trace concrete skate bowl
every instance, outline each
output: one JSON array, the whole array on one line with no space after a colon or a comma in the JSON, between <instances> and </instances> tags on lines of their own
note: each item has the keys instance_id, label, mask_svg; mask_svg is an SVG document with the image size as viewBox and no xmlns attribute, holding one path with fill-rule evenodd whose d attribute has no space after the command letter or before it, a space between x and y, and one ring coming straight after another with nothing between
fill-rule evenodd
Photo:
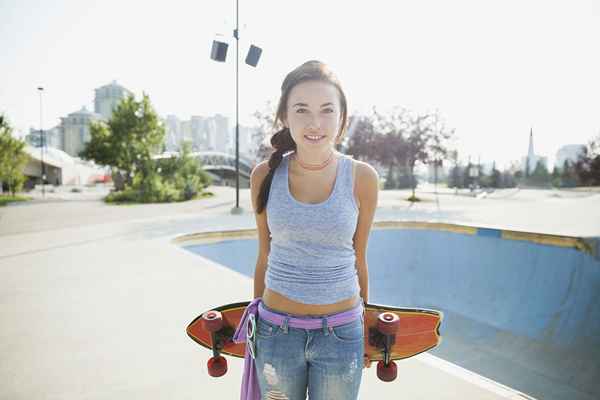
<instances>
[{"instance_id":1,"label":"concrete skate bowl","mask_svg":"<svg viewBox=\"0 0 600 400\"><path fill-rule=\"evenodd\" d=\"M445 224L412 222L379 222L374 225L368 244L368 259L370 282L370 302L399 306L432 308L444 311L442 328L443 342L432 354L539 399L600 399L600 242L598 238L577 238ZM257 256L256 230L241 231L210 232L181 236L173 241L189 251L252 278Z\"/></svg>"}]
</instances>

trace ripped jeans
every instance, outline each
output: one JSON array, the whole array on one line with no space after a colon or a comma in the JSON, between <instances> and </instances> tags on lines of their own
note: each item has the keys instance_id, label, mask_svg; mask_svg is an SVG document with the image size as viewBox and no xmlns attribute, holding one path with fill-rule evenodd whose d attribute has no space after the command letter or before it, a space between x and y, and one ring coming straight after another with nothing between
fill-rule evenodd
<instances>
[{"instance_id":1,"label":"ripped jeans","mask_svg":"<svg viewBox=\"0 0 600 400\"><path fill-rule=\"evenodd\" d=\"M259 316L256 326L256 368L262 399L275 400L305 400L308 391L309 400L346 400L357 399L362 376L364 345L364 324L362 316L351 322L335 327L312 329L300 329L286 326L286 321L280 326L263 319Z\"/></svg>"}]
</instances>

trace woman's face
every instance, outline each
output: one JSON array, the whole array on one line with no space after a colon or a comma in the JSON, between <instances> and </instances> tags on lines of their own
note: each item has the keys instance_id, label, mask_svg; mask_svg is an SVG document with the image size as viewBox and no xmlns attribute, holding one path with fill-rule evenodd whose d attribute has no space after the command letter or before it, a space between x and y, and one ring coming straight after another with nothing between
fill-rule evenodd
<instances>
[{"instance_id":1,"label":"woman's face","mask_svg":"<svg viewBox=\"0 0 600 400\"><path fill-rule=\"evenodd\" d=\"M303 149L311 153L319 149L327 150L334 147L340 129L341 119L340 101L336 87L329 83L318 81L305 81L293 87L288 98L287 111L287 116L284 120L284 125L290 129L291 135L299 150ZM318 140L312 140L307 136L319 136Z\"/></svg>"}]
</instances>

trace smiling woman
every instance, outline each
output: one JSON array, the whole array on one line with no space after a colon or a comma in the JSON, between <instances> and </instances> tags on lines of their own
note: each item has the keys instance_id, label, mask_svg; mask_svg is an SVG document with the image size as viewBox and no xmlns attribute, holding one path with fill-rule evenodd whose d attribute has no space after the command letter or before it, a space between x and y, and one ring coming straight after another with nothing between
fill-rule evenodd
<instances>
[{"instance_id":1,"label":"smiling woman","mask_svg":"<svg viewBox=\"0 0 600 400\"><path fill-rule=\"evenodd\" d=\"M258 308L256 354L256 368L262 396L268 398L305 399L307 391L311 399L356 398L359 390L363 360L363 302L368 301L368 270L366 260L366 246L377 202L378 184L377 172L370 166L334 150L345 134L348 114L346 97L339 81L326 65L318 61L308 61L289 73L283 82L275 122L281 129L270 139L275 151L268 160L257 165L251 176L251 192L259 239L259 250L254 277L254 297L261 302ZM318 319L319 329L302 329L295 325L297 320ZM287 318L282 329L275 330L268 316L277 314ZM344 312L353 317L338 328L333 321ZM345 340L339 340L334 330L346 332ZM279 332L273 336L267 332Z\"/></svg>"}]
</instances>

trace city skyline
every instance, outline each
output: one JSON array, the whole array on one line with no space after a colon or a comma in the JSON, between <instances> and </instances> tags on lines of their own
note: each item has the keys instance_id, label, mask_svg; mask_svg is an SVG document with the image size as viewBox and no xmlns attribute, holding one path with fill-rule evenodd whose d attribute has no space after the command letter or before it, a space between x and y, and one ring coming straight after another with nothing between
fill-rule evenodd
<instances>
[{"instance_id":1,"label":"city skyline","mask_svg":"<svg viewBox=\"0 0 600 400\"><path fill-rule=\"evenodd\" d=\"M90 123L96 121L106 121L111 118L112 112L125 97L133 93L114 79L112 82L94 89L93 109L89 111L85 105L80 109L60 118L60 124L44 130L45 142L47 147L53 147L62 151L76 158L85 144L91 139L90 132ZM211 116L192 116L187 120L179 118L175 115L170 114L166 116L157 116L163 122L165 130L165 151L170 152L178 150L183 141L190 141L193 151L219 151L229 153L235 153L234 145L235 141L235 128L228 117L218 114ZM251 128L240 125L240 153L251 154ZM28 144L37 147L41 144L40 131L30 127L29 133L13 134L24 138Z\"/></svg>"},{"instance_id":2,"label":"city skyline","mask_svg":"<svg viewBox=\"0 0 600 400\"><path fill-rule=\"evenodd\" d=\"M462 157L496 162L501 166L520 159L526 151L531 127L535 138L537 154L549 156L551 163L561 145L586 143L600 131L600 116L597 95L600 91L600 55L592 50L600 33L600 9L598 0L556 4L534 1L482 5L475 1L402 3L396 6L380 1L371 2L368 8L339 2L302 2L251 3L241 0L240 5L240 124L250 125L252 113L269 101L277 101L280 83L287 72L307 59L321 59L330 64L341 80L349 100L351 112L367 113L373 106L384 112L397 105L420 113L438 110L459 138L456 145ZM93 89L116 79L139 97L145 91L162 117L172 114L186 120L195 115L226 115L235 127L234 42L230 35L234 25L234 1L205 5L174 1L164 8L161 4L63 1L49 6L25 1L0 5L0 40L7 61L0 65L0 109L17 129L27 133L30 127L39 128L39 97L35 87L43 85L43 129L58 125L59 118L84 106L93 110ZM230 43L227 63L218 63L209 59L211 41L218 37ZM263 54L256 69L242 63L250 43L263 47Z\"/></svg>"},{"instance_id":3,"label":"city skyline","mask_svg":"<svg viewBox=\"0 0 600 400\"><path fill-rule=\"evenodd\" d=\"M159 117L165 125L165 136L166 152L172 152L179 148L182 140L191 140L194 147L206 151L218 150L231 153L236 152L231 141L235 142L235 124L230 124L230 117L218 113L211 116L191 115L188 120L181 118L174 114ZM115 80L94 90L95 96L91 103L93 104L95 113L88 111L85 105L80 110L72 112L69 116L84 113L105 120L110 117L111 110L124 95L134 94ZM530 164L529 169L534 170L538 160L542 162L550 172L555 165L561 168L566 158L571 162L575 162L577 153L581 154L581 149L575 149L583 144L564 144L558 150L555 156L540 155L535 151L532 140L533 133L530 129L529 144L527 156L521 156L520 162L522 170L527 160ZM226 139L222 142L219 149L214 147L214 138L207 139L204 127L191 127L216 118L224 119L226 135ZM251 126L240 125L240 153L244 152L248 156L252 151ZM475 165L481 164L485 171L490 172L496 160L483 160L479 157L476 159L469 155L466 159L460 159L463 164L473 163ZM39 147L39 138L35 129L30 128L29 134L24 133L20 134L31 144ZM66 118L60 116L61 124L44 130L44 134L48 135L55 131L54 136L59 133ZM75 155L57 142L57 138L47 137L48 145ZM519 159L514 159L509 164L499 167L503 170L514 169L519 163ZM420 170L424 171L425 166L419 166ZM549 163L547 159L554 159L553 163ZM447 163L445 169L450 168ZM97 96L101 94L101 99ZM62 140L67 140L64 136Z\"/></svg>"}]
</instances>

